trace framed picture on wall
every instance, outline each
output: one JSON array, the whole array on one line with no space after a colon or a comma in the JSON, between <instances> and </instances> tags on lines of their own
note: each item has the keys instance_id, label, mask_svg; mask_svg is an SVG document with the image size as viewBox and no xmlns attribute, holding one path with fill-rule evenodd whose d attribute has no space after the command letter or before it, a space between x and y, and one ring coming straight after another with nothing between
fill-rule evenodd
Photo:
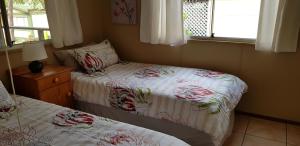
<instances>
[{"instance_id":1,"label":"framed picture on wall","mask_svg":"<svg viewBox=\"0 0 300 146\"><path fill-rule=\"evenodd\" d=\"M112 21L113 23L122 24L136 24L136 16L137 12L136 11L136 0L111 0L112 4Z\"/></svg>"}]
</instances>

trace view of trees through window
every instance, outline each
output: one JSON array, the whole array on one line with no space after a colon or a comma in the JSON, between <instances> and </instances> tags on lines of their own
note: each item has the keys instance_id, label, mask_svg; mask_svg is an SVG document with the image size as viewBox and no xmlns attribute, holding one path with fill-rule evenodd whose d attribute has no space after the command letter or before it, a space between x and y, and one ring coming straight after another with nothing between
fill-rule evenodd
<instances>
[{"instance_id":1,"label":"view of trees through window","mask_svg":"<svg viewBox=\"0 0 300 146\"><path fill-rule=\"evenodd\" d=\"M5 0L7 11L9 25L11 29L11 36L13 41L15 41L15 44L19 44L24 42L31 41L46 40L51 38L50 32L49 30L48 21L45 9L45 5L44 0Z\"/></svg>"}]
</instances>

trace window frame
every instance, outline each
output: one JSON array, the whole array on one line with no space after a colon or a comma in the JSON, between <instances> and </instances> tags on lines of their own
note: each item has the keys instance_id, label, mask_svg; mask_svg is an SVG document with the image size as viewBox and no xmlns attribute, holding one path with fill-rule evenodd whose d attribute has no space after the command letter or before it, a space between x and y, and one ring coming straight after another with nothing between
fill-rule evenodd
<instances>
[{"instance_id":1,"label":"window frame","mask_svg":"<svg viewBox=\"0 0 300 146\"><path fill-rule=\"evenodd\" d=\"M11 31L9 31L10 38L9 36L9 38L12 42L12 47L9 47L6 42L7 42L6 37L6 31L4 30L5 26L4 25L4 21L8 21L8 18L7 12L6 12L3 14L1 12L0 19L0 39L1 37L0 46L0 52L6 51L5 50L6 47L9 51L11 50L15 50L22 49L25 43L28 42L43 42L47 45L51 43L51 38L45 40L44 35L43 37L45 31L50 31L50 28L31 27L11 26L8 26L9 30L13 29L16 30L31 30L35 31L35 29L38 33L38 40L34 41L26 41L19 44L14 44L14 40L12 40L11 35ZM6 15L6 18L7 20L3 20L5 17L3 19L3 15L7 14ZM6 7L5 3L3 2L2 4ZM2 5L1 7L1 11L3 9ZM1 25L3 22L3 26ZM3 1L5 0L0 0ZM4 10L6 11L6 9ZM5 31L2 31L3 30ZM50 33L51 35L51 32Z\"/></svg>"},{"instance_id":2,"label":"window frame","mask_svg":"<svg viewBox=\"0 0 300 146\"><path fill-rule=\"evenodd\" d=\"M215 0L209 0L209 3L211 3L211 8L209 8L209 19L211 19L209 28L207 34L210 34L210 36L188 36L188 40L199 41L204 41L221 42L237 43L250 44L255 44L257 39L258 38L253 39L249 38L245 38L227 37L215 37L213 32L214 20L215 4Z\"/></svg>"},{"instance_id":3,"label":"window frame","mask_svg":"<svg viewBox=\"0 0 300 146\"><path fill-rule=\"evenodd\" d=\"M11 51L23 49L24 45L26 42L20 44L16 44L11 47L5 46L2 47L2 44L0 48L0 53L3 52L5 52L5 48L7 48L8 51ZM34 42L43 42L45 46L46 45L50 45L51 43L51 39L47 39L49 40L35 41L31 41Z\"/></svg>"},{"instance_id":4,"label":"window frame","mask_svg":"<svg viewBox=\"0 0 300 146\"><path fill-rule=\"evenodd\" d=\"M190 35L189 40L207 41L222 42L237 43L251 44L255 44L256 43L256 39L241 38L227 37L215 37L209 36L205 37L195 36L191 36Z\"/></svg>"},{"instance_id":5,"label":"window frame","mask_svg":"<svg viewBox=\"0 0 300 146\"><path fill-rule=\"evenodd\" d=\"M44 31L50 31L50 29L49 28L45 28L33 27L27 27L13 26L8 27L11 29L18 30L18 29L21 30L34 30L32 31L37 30L38 32L38 41L44 41L45 39L43 36Z\"/></svg>"}]
</instances>

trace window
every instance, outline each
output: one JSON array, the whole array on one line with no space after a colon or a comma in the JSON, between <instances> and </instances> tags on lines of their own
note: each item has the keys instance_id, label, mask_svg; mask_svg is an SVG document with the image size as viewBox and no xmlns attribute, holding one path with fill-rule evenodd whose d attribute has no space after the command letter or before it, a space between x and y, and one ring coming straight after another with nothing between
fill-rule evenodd
<instances>
[{"instance_id":1,"label":"window","mask_svg":"<svg viewBox=\"0 0 300 146\"><path fill-rule=\"evenodd\" d=\"M48 21L45 9L45 5L44 0L4 0L5 2L6 9L7 15L6 15L10 30L11 40L14 41L14 44L19 44L30 41L36 41L47 40L51 38L50 32L49 30ZM3 25L2 23L2 27L3 29ZM0 37L3 38L3 36Z\"/></svg>"},{"instance_id":2,"label":"window","mask_svg":"<svg viewBox=\"0 0 300 146\"><path fill-rule=\"evenodd\" d=\"M184 5L183 9L184 13L183 15L184 21L184 25L186 34L192 37L211 37L222 38L249 39L256 39L259 18L260 6L260 0L184 0Z\"/></svg>"}]
</instances>

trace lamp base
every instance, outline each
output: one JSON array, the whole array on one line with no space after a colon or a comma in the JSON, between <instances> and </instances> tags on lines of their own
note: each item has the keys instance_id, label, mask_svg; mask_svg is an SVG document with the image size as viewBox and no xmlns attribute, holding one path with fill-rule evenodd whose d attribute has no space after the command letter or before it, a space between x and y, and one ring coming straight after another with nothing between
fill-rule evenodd
<instances>
[{"instance_id":1,"label":"lamp base","mask_svg":"<svg viewBox=\"0 0 300 146\"><path fill-rule=\"evenodd\" d=\"M44 66L42 62L40 61L33 61L28 65L30 66L28 66L31 72L34 73L39 73L43 70Z\"/></svg>"}]
</instances>

